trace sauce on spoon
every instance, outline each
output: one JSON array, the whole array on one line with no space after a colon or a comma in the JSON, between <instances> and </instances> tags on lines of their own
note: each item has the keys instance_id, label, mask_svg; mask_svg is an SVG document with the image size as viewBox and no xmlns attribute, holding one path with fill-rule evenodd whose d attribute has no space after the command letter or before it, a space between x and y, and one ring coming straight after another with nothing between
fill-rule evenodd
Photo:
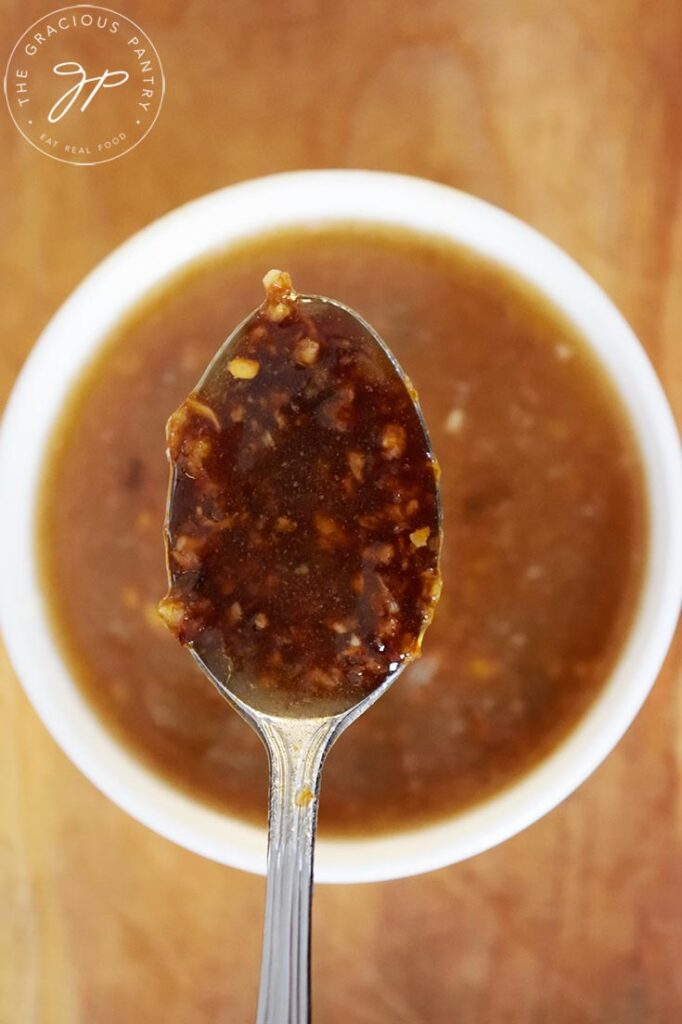
<instances>
[{"instance_id":1,"label":"sauce on spoon","mask_svg":"<svg viewBox=\"0 0 682 1024\"><path fill-rule=\"evenodd\" d=\"M406 662L417 656L440 591L438 469L412 387L377 336L345 306L315 297L297 295L287 274L271 270L264 279L266 295L263 305L237 329L196 388L168 421L168 453L174 471L166 532L170 588L159 609L165 622L183 644L220 647L230 669L230 688L248 703L284 713L310 713L311 706L340 711L361 701Z\"/></svg>"}]
</instances>

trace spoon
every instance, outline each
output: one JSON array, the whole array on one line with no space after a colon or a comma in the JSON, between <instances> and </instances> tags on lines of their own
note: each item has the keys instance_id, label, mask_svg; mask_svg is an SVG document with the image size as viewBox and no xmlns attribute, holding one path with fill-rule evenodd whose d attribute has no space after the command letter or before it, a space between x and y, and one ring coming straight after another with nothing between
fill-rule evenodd
<instances>
[{"instance_id":1,"label":"spoon","mask_svg":"<svg viewBox=\"0 0 682 1024\"><path fill-rule=\"evenodd\" d=\"M269 754L270 778L267 880L263 952L257 1024L305 1024L310 1018L310 921L315 830L323 762L337 737L388 689L411 659L417 657L440 590L441 513L437 465L413 387L378 335L356 313L329 298L297 295L287 274L272 270L265 276L266 301L239 325L217 353L194 391L168 421L171 479L165 524L170 591L160 605L161 615L217 689L260 736Z\"/></svg>"}]
</instances>

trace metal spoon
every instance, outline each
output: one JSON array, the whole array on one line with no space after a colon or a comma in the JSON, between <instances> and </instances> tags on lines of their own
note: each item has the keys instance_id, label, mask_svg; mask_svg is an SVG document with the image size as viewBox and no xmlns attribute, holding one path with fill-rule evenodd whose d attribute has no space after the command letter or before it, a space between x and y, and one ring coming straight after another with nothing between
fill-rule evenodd
<instances>
[{"instance_id":1,"label":"metal spoon","mask_svg":"<svg viewBox=\"0 0 682 1024\"><path fill-rule=\"evenodd\" d=\"M267 696L235 679L229 658L210 630L187 643L192 655L219 692L260 736L269 754L270 780L266 903L262 965L257 1016L258 1024L306 1024L310 1018L310 922L314 846L321 772L326 755L339 735L390 687L410 659L393 666L377 686L361 699L347 700L337 707L319 702L305 709L280 708L269 703ZM410 382L379 336L356 314L343 305L318 296L298 296L310 321L323 321L331 315L353 329L367 346L378 346L414 403L423 434L424 451L430 452L430 439ZM217 353L194 393L207 400L229 384L228 366L262 311L262 307L239 325ZM167 528L172 534L177 490L177 469L172 478L167 510ZM440 496L435 483L438 523L440 528Z\"/></svg>"}]
</instances>

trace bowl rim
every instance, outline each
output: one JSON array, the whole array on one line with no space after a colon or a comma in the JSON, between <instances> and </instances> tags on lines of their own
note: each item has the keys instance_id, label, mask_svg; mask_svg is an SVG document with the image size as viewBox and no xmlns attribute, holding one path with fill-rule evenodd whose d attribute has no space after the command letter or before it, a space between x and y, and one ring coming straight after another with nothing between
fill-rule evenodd
<instances>
[{"instance_id":1,"label":"bowl rim","mask_svg":"<svg viewBox=\"0 0 682 1024\"><path fill-rule=\"evenodd\" d=\"M12 664L33 706L56 742L94 785L137 820L180 845L226 865L261 874L265 872L265 831L203 805L155 774L107 729L79 691L54 638L39 583L35 538L36 497L52 427L73 382L100 343L141 297L197 258L277 227L349 222L397 225L461 244L510 269L540 290L579 329L621 395L642 453L649 509L649 551L638 609L627 640L603 690L569 735L530 771L482 803L435 823L375 837L318 840L315 873L320 882L368 882L409 876L451 864L495 846L535 822L580 785L610 752L632 721L655 681L675 628L682 595L682 458L677 430L660 382L634 333L600 287L566 253L526 223L476 197L424 179L375 171L314 170L272 175L225 187L177 208L130 237L101 262L69 296L44 329L21 370L5 410L0 438L0 490L14 499L0 503L0 531L13 538L0 584L0 621Z\"/></svg>"}]
</instances>

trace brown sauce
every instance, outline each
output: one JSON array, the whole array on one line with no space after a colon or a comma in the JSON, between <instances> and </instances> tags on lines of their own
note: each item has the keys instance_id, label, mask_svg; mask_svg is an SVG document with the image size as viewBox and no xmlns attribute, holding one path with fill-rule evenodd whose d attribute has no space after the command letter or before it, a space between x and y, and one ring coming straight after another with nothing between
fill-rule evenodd
<instances>
[{"instance_id":1,"label":"brown sauce","mask_svg":"<svg viewBox=\"0 0 682 1024\"><path fill-rule=\"evenodd\" d=\"M56 632L78 684L101 716L142 760L198 798L254 821L265 820L267 765L259 740L225 704L160 622L155 605L166 584L161 528L166 500L167 467L163 454L165 421L191 389L233 325L260 301L259 279L270 265L286 266L309 293L336 295L374 325L415 383L443 470L444 542L441 568L446 584L420 660L409 666L389 692L339 740L326 765L320 808L321 832L375 832L435 820L489 796L530 768L563 738L598 694L630 626L643 573L646 529L642 469L628 423L615 394L574 329L528 287L497 267L449 245L415 234L342 224L335 228L263 236L194 268L160 289L129 316L83 374L65 411L47 469L38 532L45 588Z\"/></svg>"},{"instance_id":2,"label":"brown sauce","mask_svg":"<svg viewBox=\"0 0 682 1024\"><path fill-rule=\"evenodd\" d=\"M266 300L230 340L201 381L170 418L167 429L172 484L166 532L171 585L159 608L163 619L182 644L191 644L204 660L225 665L230 690L252 707L282 715L335 714L354 706L418 654L440 590L438 556L440 545L437 468L412 389L379 342L346 307L295 293L289 275L273 269L266 276Z\"/></svg>"}]
</instances>

